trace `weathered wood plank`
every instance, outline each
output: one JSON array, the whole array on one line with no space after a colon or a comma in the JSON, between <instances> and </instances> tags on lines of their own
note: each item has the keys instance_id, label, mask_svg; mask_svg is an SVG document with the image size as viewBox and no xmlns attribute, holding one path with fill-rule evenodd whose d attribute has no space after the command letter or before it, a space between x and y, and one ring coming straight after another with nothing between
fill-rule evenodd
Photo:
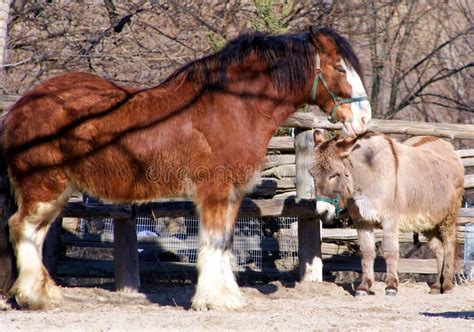
<instances>
[{"instance_id":1,"label":"weathered wood plank","mask_svg":"<svg viewBox=\"0 0 474 332\"><path fill-rule=\"evenodd\" d=\"M458 155L462 158L474 157L474 149L461 149L463 150L458 150L456 151Z\"/></svg>"},{"instance_id":2,"label":"weathered wood plank","mask_svg":"<svg viewBox=\"0 0 474 332\"><path fill-rule=\"evenodd\" d=\"M106 260L97 260L85 259L70 258L59 262L57 273L58 277L92 278L95 277L109 278L113 277L113 262ZM140 265L140 272L151 272L162 273L164 269L169 274L173 274L182 273L189 276L195 276L196 270L195 264L190 263L170 262L143 262ZM323 259L325 272L346 271L350 271L361 272L360 258L356 256L330 255ZM399 259L398 272L401 273L436 274L436 259L402 259ZM375 261L374 271L382 273L386 271L385 263L382 257L377 257ZM262 271L265 275L269 273L281 274L281 272L275 269L264 268ZM459 269L457 273L462 273L462 261L458 260Z\"/></svg>"},{"instance_id":3,"label":"weathered wood plank","mask_svg":"<svg viewBox=\"0 0 474 332\"><path fill-rule=\"evenodd\" d=\"M464 182L464 188L467 189L474 188L474 174L469 174L471 175L465 175Z\"/></svg>"},{"instance_id":4,"label":"weathered wood plank","mask_svg":"<svg viewBox=\"0 0 474 332\"><path fill-rule=\"evenodd\" d=\"M296 175L296 166L294 165L280 165L265 170L261 172L261 175L266 177L273 176L277 178L291 177L295 177Z\"/></svg>"},{"instance_id":5,"label":"weathered wood plank","mask_svg":"<svg viewBox=\"0 0 474 332\"><path fill-rule=\"evenodd\" d=\"M352 228L330 228L332 229L322 228L322 237L324 241L357 241L357 230ZM399 243L408 243L413 242L413 233L400 232L399 235ZM376 241L382 241L383 233L381 229L375 229L374 234ZM458 231L458 242L462 244L464 241L464 231ZM427 242L427 240L424 236L420 234L419 239L420 242Z\"/></svg>"},{"instance_id":6,"label":"weathered wood plank","mask_svg":"<svg viewBox=\"0 0 474 332\"><path fill-rule=\"evenodd\" d=\"M407 259L401 258L398 262L398 273L437 274L437 266L436 259ZM361 272L360 258L357 256L349 256L335 255L324 259L324 269L327 271L352 271ZM378 257L375 259L374 270L376 272L386 272L385 262L382 257ZM457 265L459 269L455 273L461 273L463 264L462 260L459 260Z\"/></svg>"},{"instance_id":7,"label":"weathered wood plank","mask_svg":"<svg viewBox=\"0 0 474 332\"><path fill-rule=\"evenodd\" d=\"M281 152L287 153L288 152L294 152L294 140L292 137L288 136L284 136L280 137L273 137L271 138L268 146L267 145L267 149L271 151L273 150L277 150Z\"/></svg>"},{"instance_id":8,"label":"weathered wood plank","mask_svg":"<svg viewBox=\"0 0 474 332\"><path fill-rule=\"evenodd\" d=\"M368 126L369 130L386 133L417 135L427 135L450 138L474 139L474 125L466 124L435 123L395 120L390 120L372 119ZM316 116L312 113L303 113L299 112L292 115L283 123L283 127L315 128L328 129L341 129L342 125L340 123L334 124L330 123L325 116Z\"/></svg>"},{"instance_id":9,"label":"weathered wood plank","mask_svg":"<svg viewBox=\"0 0 474 332\"><path fill-rule=\"evenodd\" d=\"M64 208L61 214L62 217L90 218L110 218L119 219L124 218L126 219L131 217L132 213L131 206L129 205L118 205L102 203L96 204L87 204L87 206L81 202L71 202Z\"/></svg>"},{"instance_id":10,"label":"weathered wood plank","mask_svg":"<svg viewBox=\"0 0 474 332\"><path fill-rule=\"evenodd\" d=\"M474 157L470 157L468 158L462 158L462 162L464 167L466 168L469 167L473 167L474 165Z\"/></svg>"},{"instance_id":11,"label":"weathered wood plank","mask_svg":"<svg viewBox=\"0 0 474 332\"><path fill-rule=\"evenodd\" d=\"M294 197L290 197L283 199L245 199L242 204L239 211L239 216L246 217L269 217L273 216L310 218L314 216L315 212L315 201L312 199L304 199L298 200ZM102 204L86 205L80 202L73 202L68 204L66 209L63 211L62 216L67 217L77 217L82 218L91 216L97 218L108 218L112 215L117 215L131 217L131 206ZM187 217L197 215L193 202L189 200L178 200L176 201L167 201L155 202L142 205L137 208L140 214L152 214L156 217L182 216ZM459 209L459 217L463 219L465 224L469 220L474 223L474 209L466 208ZM125 214L125 211L129 211L129 215ZM120 214L116 212L121 210Z\"/></svg>"},{"instance_id":12,"label":"weathered wood plank","mask_svg":"<svg viewBox=\"0 0 474 332\"><path fill-rule=\"evenodd\" d=\"M294 165L295 163L295 155L293 154L284 154L276 153L274 154L270 154L266 156L264 165L262 169L265 170L273 167L285 165Z\"/></svg>"}]
</instances>

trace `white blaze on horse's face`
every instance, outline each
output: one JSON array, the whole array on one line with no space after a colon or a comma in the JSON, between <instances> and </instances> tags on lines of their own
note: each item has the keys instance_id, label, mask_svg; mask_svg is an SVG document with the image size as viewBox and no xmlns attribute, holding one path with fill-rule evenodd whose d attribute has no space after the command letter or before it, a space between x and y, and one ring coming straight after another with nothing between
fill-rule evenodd
<instances>
[{"instance_id":1,"label":"white blaze on horse's face","mask_svg":"<svg viewBox=\"0 0 474 332\"><path fill-rule=\"evenodd\" d=\"M367 125L372 117L372 113L370 104L368 100L362 100L364 101L350 103L352 114L352 119L343 123L343 130L347 136L356 136L365 133L367 130ZM341 61L343 67L346 71L346 78L352 89L351 99L352 98L367 96L364 86L360 77L356 71L349 65L344 62L346 61Z\"/></svg>"}]
</instances>

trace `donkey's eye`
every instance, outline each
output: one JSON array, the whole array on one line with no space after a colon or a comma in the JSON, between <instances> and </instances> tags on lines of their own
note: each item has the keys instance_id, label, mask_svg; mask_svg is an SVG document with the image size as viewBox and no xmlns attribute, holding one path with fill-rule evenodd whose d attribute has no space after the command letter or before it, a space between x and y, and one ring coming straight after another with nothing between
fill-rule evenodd
<instances>
[{"instance_id":1,"label":"donkey's eye","mask_svg":"<svg viewBox=\"0 0 474 332\"><path fill-rule=\"evenodd\" d=\"M329 175L329 180L336 179L341 176L340 175L339 173L336 173L334 174L330 176Z\"/></svg>"},{"instance_id":2,"label":"donkey's eye","mask_svg":"<svg viewBox=\"0 0 474 332\"><path fill-rule=\"evenodd\" d=\"M342 73L346 73L346 71L342 65L338 65L335 69L340 72Z\"/></svg>"}]
</instances>

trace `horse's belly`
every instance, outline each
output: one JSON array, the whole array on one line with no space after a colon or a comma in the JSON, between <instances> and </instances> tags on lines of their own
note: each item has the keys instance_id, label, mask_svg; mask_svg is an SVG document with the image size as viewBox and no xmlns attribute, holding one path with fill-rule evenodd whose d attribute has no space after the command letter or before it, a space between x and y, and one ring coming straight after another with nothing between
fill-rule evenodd
<instances>
[{"instance_id":1,"label":"horse's belly","mask_svg":"<svg viewBox=\"0 0 474 332\"><path fill-rule=\"evenodd\" d=\"M81 190L100 198L115 202L144 202L163 197L193 196L194 192L194 187L190 180L180 174L180 168L172 165L164 166L151 159L147 160L142 160L135 158L130 154L116 153L109 153L105 152L79 161L70 168L69 177Z\"/></svg>"}]
</instances>

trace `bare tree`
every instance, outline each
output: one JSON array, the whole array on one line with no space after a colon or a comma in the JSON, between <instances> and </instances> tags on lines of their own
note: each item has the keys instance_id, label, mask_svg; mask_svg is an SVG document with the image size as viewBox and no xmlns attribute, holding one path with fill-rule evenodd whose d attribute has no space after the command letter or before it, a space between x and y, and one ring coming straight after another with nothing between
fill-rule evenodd
<instances>
[{"instance_id":1,"label":"bare tree","mask_svg":"<svg viewBox=\"0 0 474 332\"><path fill-rule=\"evenodd\" d=\"M128 1L102 0L87 0L79 2L55 2L40 0L14 0L11 9L9 23L9 62L6 67L5 84L9 91L20 94L47 77L66 71L76 70L89 71L125 84L148 86L157 84L177 67L194 59L218 49L228 40L249 29L259 14L252 0L233 0L224 2L215 0L186 1L140 0ZM368 89L375 116L381 118L406 118L431 121L474 122L474 102L470 92L474 89L473 59L473 19L474 3L469 0L390 0L386 1L368 0L343 1L339 0L261 0L268 4L267 12L285 13L276 22L291 31L305 30L308 25L331 26L350 40L364 65ZM262 24L268 26L275 23L270 19Z\"/></svg>"},{"instance_id":2,"label":"bare tree","mask_svg":"<svg viewBox=\"0 0 474 332\"><path fill-rule=\"evenodd\" d=\"M7 40L7 30L10 5L11 0L1 0L0 3L0 85L3 86L4 74L3 66L6 62Z\"/></svg>"}]
</instances>

